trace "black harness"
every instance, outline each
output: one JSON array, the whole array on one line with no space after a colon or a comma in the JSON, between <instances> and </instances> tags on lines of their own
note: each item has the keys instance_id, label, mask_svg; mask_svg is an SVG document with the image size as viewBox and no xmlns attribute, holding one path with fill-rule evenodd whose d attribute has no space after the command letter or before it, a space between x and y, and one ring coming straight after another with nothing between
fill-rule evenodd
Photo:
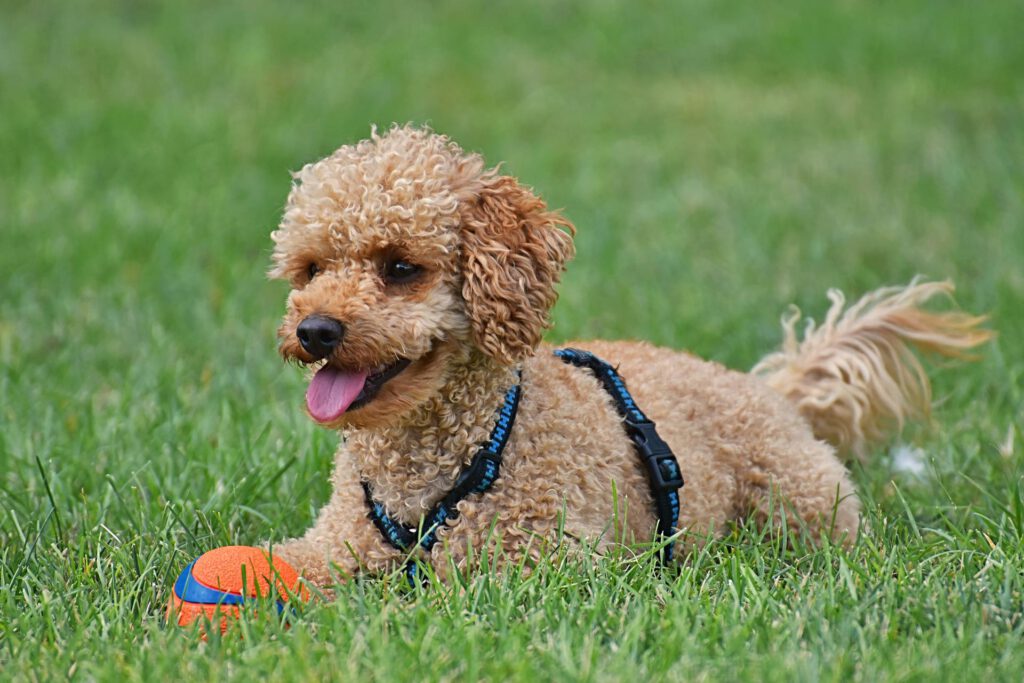
<instances>
[{"instance_id":1,"label":"black harness","mask_svg":"<svg viewBox=\"0 0 1024 683\"><path fill-rule=\"evenodd\" d=\"M487 442L479 449L450 492L442 498L424 518L420 527L405 526L390 517L382 504L374 500L369 482L363 481L363 487L369 511L368 516L388 543L400 551L409 552L417 545L428 553L437 542L437 531L445 522L458 518L457 504L470 495L483 493L491 487L499 476L502 454L515 420L521 393L520 385L516 384L507 391L495 425ZM657 533L663 541L675 534L680 508L679 490L684 484L677 460L668 445L657 434L654 424L636 405L623 380L612 366L589 352L568 348L553 352L565 363L590 369L609 394L622 418L626 430L645 466L658 519ZM666 542L659 552L659 558L664 564L672 560L674 542ZM415 577L416 565L411 558L406 567L411 580Z\"/></svg>"}]
</instances>

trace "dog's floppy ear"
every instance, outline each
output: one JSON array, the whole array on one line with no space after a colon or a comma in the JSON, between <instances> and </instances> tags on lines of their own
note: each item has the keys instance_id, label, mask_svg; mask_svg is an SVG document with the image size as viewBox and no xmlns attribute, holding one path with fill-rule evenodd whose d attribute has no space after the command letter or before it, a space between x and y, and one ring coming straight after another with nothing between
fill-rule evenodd
<instances>
[{"instance_id":1,"label":"dog's floppy ear","mask_svg":"<svg viewBox=\"0 0 1024 683\"><path fill-rule=\"evenodd\" d=\"M483 177L483 186L464 220L462 248L463 296L476 343L481 350L500 361L511 364L529 355L539 342L544 330L549 324L548 314L557 297L555 286L566 263L575 254L572 239L576 228L557 212L548 211L545 202L512 178L491 172Z\"/></svg>"}]
</instances>

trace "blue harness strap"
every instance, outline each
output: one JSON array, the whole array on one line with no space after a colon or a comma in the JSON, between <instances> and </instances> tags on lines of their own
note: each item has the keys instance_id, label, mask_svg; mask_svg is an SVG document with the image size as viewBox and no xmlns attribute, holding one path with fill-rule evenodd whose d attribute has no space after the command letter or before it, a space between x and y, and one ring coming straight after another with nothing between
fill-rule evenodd
<instances>
[{"instance_id":1,"label":"blue harness strap","mask_svg":"<svg viewBox=\"0 0 1024 683\"><path fill-rule=\"evenodd\" d=\"M516 415L521 394L519 383L507 390L495 424L487 441L477 452L468 466L460 475L451 491L439 501L424 518L420 528L403 525L390 517L382 504L374 500L370 484L364 480L362 484L369 510L368 516L389 544L401 551L410 551L417 545L427 552L437 543L437 530L449 520L455 520L459 515L457 504L469 495L483 493L491 487L499 476L503 450L507 444ZM415 564L411 559L406 567L411 580L415 575Z\"/></svg>"},{"instance_id":2,"label":"blue harness strap","mask_svg":"<svg viewBox=\"0 0 1024 683\"><path fill-rule=\"evenodd\" d=\"M654 423L639 409L618 372L609 364L589 352L571 348L555 350L556 355L566 363L591 370L613 400L617 410L622 417L625 429L645 467L658 518L657 533L664 541L675 534L680 511L679 490L684 483L678 463L670 447L658 434ZM667 542L659 553L662 563L669 563L673 556L674 542Z\"/></svg>"}]
</instances>

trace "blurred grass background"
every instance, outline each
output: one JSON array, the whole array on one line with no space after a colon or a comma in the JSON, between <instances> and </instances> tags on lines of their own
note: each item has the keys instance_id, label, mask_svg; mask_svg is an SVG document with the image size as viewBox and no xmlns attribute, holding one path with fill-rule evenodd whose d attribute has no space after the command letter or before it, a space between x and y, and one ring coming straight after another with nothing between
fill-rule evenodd
<instances>
[{"instance_id":1,"label":"blurred grass background","mask_svg":"<svg viewBox=\"0 0 1024 683\"><path fill-rule=\"evenodd\" d=\"M158 607L175 571L206 547L299 534L328 494L325 477L335 440L302 417L302 373L281 364L273 348L285 286L265 280L270 242L294 169L393 121L428 123L530 184L578 225L578 257L566 275L551 337L643 337L745 369L779 342L778 317L790 301L820 318L829 286L854 295L916 275L955 279L965 308L989 312L1000 337L977 366L937 372L936 426L907 436L928 453L929 477L901 482L885 458L858 474L880 546L890 545L890 514L913 527L934 523L960 551L976 513L997 521L1020 502L1024 304L1024 10L1020 2L783 2L761 5L704 1L660 2L203 3L185 2L5 2L0 8L0 600L0 663L17 678L45 678L82 667L84 677L138 676L174 669L181 643L158 628ZM832 659L849 641L794 638L774 663L780 674L857 673ZM755 672L776 642L711 646L694 634L688 672L707 675L734 661ZM999 648L1020 634L1019 582L1006 581L1017 611L991 633L981 628L995 672L1017 672L1021 659ZM487 640L468 637L482 677L562 671L543 657L510 669L512 650L494 657ZM941 632L932 656L913 661L906 676L919 675L941 655L966 658L973 640ZM383 645L356 673L385 676L405 660ZM630 660L597 648L594 669L577 668L578 678L600 679ZM330 657L292 632L294 647L330 672ZM1020 528L988 549L1021 559ZM164 661L125 651L155 642L172 645ZM351 646L340 611L321 628ZM868 651L888 637L882 627L854 637ZM554 617L587 652L589 633L573 630ZM33 674L27 663L38 650L49 663ZM811 664L785 654L811 650ZM219 665L186 660L195 672Z\"/></svg>"}]
</instances>

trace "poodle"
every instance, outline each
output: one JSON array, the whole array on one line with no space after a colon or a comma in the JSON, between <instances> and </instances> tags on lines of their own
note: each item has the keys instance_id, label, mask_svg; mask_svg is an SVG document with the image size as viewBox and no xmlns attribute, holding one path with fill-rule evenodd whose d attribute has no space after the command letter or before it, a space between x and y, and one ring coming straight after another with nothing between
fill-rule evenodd
<instances>
[{"instance_id":1,"label":"poodle","mask_svg":"<svg viewBox=\"0 0 1024 683\"><path fill-rule=\"evenodd\" d=\"M341 433L332 476L333 494L305 535L273 546L275 551L319 586L359 572L389 572L416 558L443 574L489 557L530 566L553 542L606 550L611 544L644 545L654 541L659 515L649 473L610 392L595 373L567 362L542 341L561 272L574 253L575 227L528 188L446 137L424 128L396 125L298 171L280 225L275 231L271 275L292 285L279 335L281 355L312 369L305 409L318 424ZM784 347L744 373L648 343L598 341L574 343L618 370L636 406L656 423L659 436L673 451L685 483L676 500L678 518L663 544L682 552L739 520L794 527L812 540L851 544L858 533L859 499L842 459L861 456L906 419L926 414L930 399L928 379L911 348L957 357L989 338L980 318L954 311L928 313L920 304L954 289L948 282L917 282L872 293L848 309L837 291L824 325L797 337L798 313L786 320ZM499 424L508 427L499 461L484 486L465 491L466 473ZM460 485L463 490L446 515L428 517ZM395 543L395 529L418 535L410 544ZM517 402L510 417L505 409L514 386ZM416 544L427 534L436 543Z\"/></svg>"}]
</instances>

